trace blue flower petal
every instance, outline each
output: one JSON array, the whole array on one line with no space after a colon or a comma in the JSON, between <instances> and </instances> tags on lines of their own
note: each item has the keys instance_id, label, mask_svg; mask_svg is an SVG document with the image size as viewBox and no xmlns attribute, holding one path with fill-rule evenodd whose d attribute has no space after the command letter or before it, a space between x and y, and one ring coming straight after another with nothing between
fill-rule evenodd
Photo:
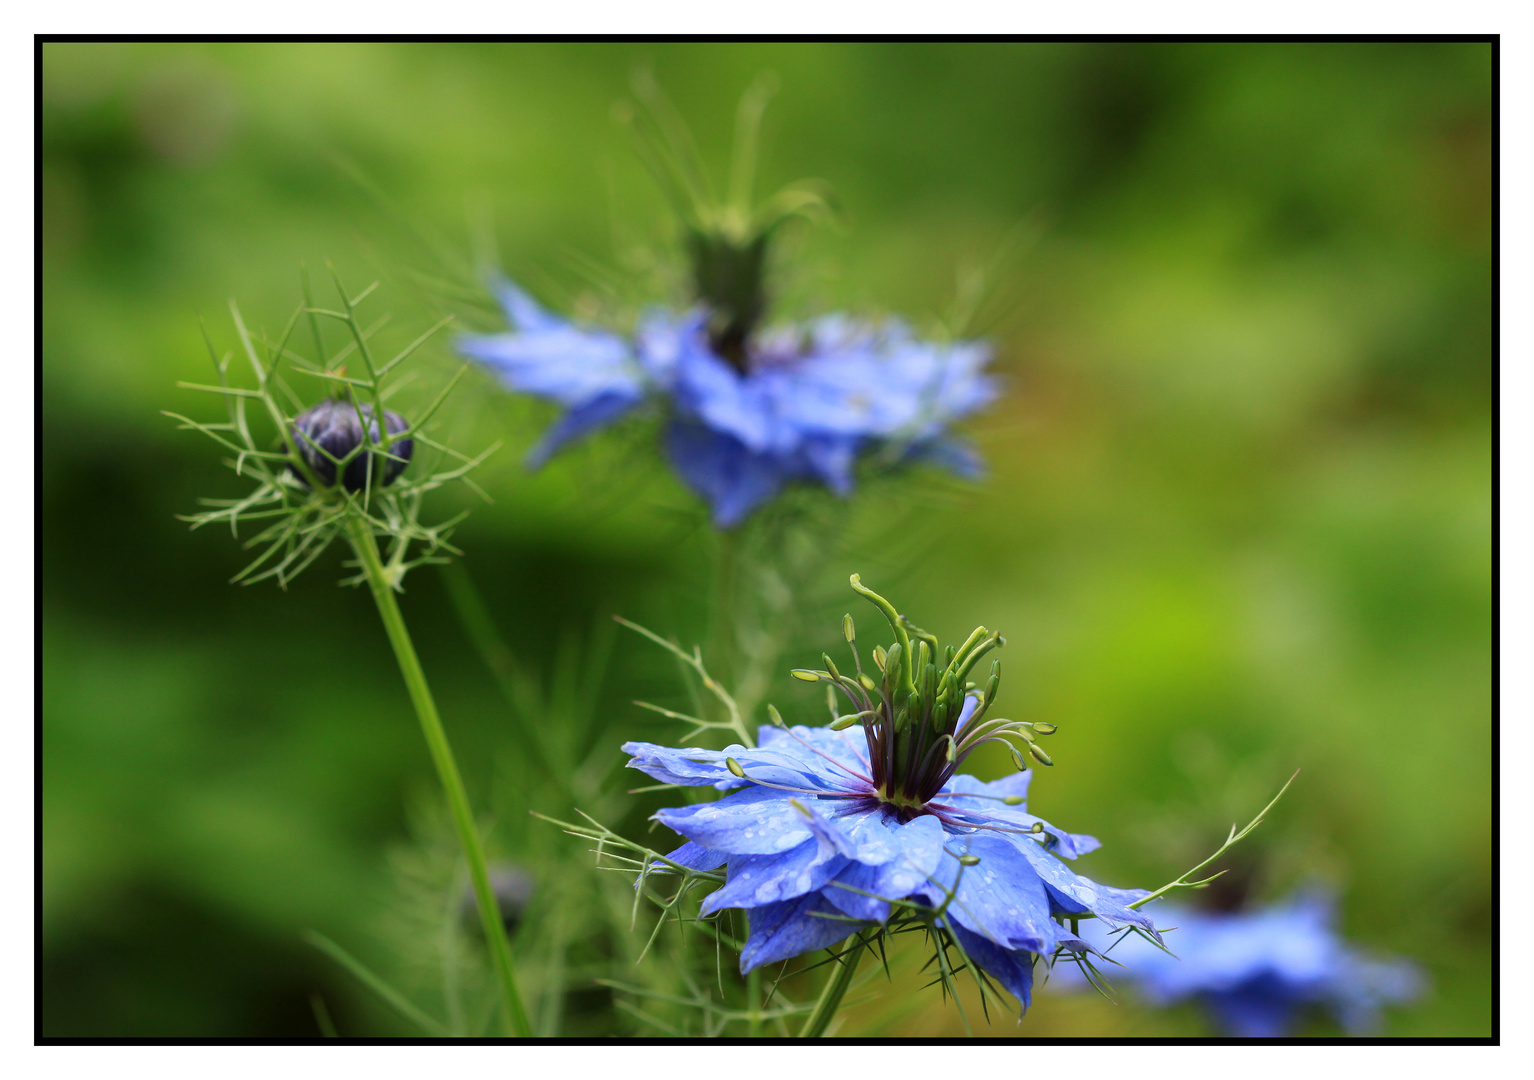
<instances>
[{"instance_id":1,"label":"blue flower petal","mask_svg":"<svg viewBox=\"0 0 1534 1080\"><path fill-rule=\"evenodd\" d=\"M774 457L751 451L735 437L695 423L678 420L670 425L667 436L667 449L674 468L688 485L712 505L714 526L727 530L740 524L751 512L778 492L789 475Z\"/></svg>"},{"instance_id":2,"label":"blue flower petal","mask_svg":"<svg viewBox=\"0 0 1534 1080\"><path fill-rule=\"evenodd\" d=\"M1033 984L1033 954L1025 950L1007 950L982 937L966 930L952 920L944 920L967 956L1015 997L1025 1010L1031 1003L1031 991Z\"/></svg>"},{"instance_id":3,"label":"blue flower petal","mask_svg":"<svg viewBox=\"0 0 1534 1080\"><path fill-rule=\"evenodd\" d=\"M866 790L867 784L859 781L846 769L793 739L784 739L762 747L749 749L736 743L720 751L697 748L676 749L643 742L626 742L621 749L633 758L627 765L664 782L688 786L712 785L719 790L734 790L755 782L834 793ZM747 776L738 778L729 768L728 759L733 759Z\"/></svg>"},{"instance_id":4,"label":"blue flower petal","mask_svg":"<svg viewBox=\"0 0 1534 1080\"><path fill-rule=\"evenodd\" d=\"M1030 862L1013 845L995 834L950 838L949 856L940 863L934 880L921 890L934 907L947 903L949 916L972 933L986 938L1004 949L1052 953L1062 928L1052 918L1046 888ZM968 854L980 860L978 864L962 867L957 856Z\"/></svg>"},{"instance_id":5,"label":"blue flower petal","mask_svg":"<svg viewBox=\"0 0 1534 1080\"><path fill-rule=\"evenodd\" d=\"M1001 834L1017 849L1021 851L1048 889L1052 905L1057 912L1069 914L1091 912L1111 928L1127 924L1135 925L1154 935L1154 924L1149 916L1126 905L1150 894L1145 890L1128 890L1102 885L1076 874L1032 839Z\"/></svg>"},{"instance_id":6,"label":"blue flower petal","mask_svg":"<svg viewBox=\"0 0 1534 1080\"><path fill-rule=\"evenodd\" d=\"M1026 833L1037 824L1048 838L1048 850L1066 859L1074 859L1100 847L1100 841L1090 835L1069 833L1036 816L1027 813L1022 806L1013 807L1000 800L1010 795L1021 793L1015 790L1019 786L1026 792L1028 774L1024 774L1020 785L1011 779L985 784L966 774L954 775L946 790L957 793L933 801L939 806L956 808L961 813L949 815L977 827L991 825Z\"/></svg>"},{"instance_id":7,"label":"blue flower petal","mask_svg":"<svg viewBox=\"0 0 1534 1080\"><path fill-rule=\"evenodd\" d=\"M912 464L928 464L945 469L966 480L977 481L984 479L988 471L984 461L971 443L956 437L943 437L911 445L903 456L903 460Z\"/></svg>"},{"instance_id":8,"label":"blue flower petal","mask_svg":"<svg viewBox=\"0 0 1534 1080\"><path fill-rule=\"evenodd\" d=\"M746 748L737 745L718 751L690 748L677 749L644 742L626 742L621 749L632 757L626 767L636 769L661 782L687 786L713 785L717 790L726 791L748 786L750 782L731 773L725 763L726 758Z\"/></svg>"},{"instance_id":9,"label":"blue flower petal","mask_svg":"<svg viewBox=\"0 0 1534 1080\"><path fill-rule=\"evenodd\" d=\"M760 966L829 947L849 936L858 928L815 891L795 899L752 909L748 912L749 934L741 953L740 972L745 974Z\"/></svg>"},{"instance_id":10,"label":"blue flower petal","mask_svg":"<svg viewBox=\"0 0 1534 1080\"><path fill-rule=\"evenodd\" d=\"M711 850L693 842L689 841L665 855L668 859L690 869L701 871L713 871L726 864L728 857L726 853ZM673 872L666 863L656 861L651 864L652 871Z\"/></svg>"},{"instance_id":11,"label":"blue flower petal","mask_svg":"<svg viewBox=\"0 0 1534 1080\"><path fill-rule=\"evenodd\" d=\"M813 436L804 438L801 450L808 472L819 479L836 494L845 498L851 495L853 488L853 466L858 444L856 439L840 437Z\"/></svg>"},{"instance_id":12,"label":"blue flower petal","mask_svg":"<svg viewBox=\"0 0 1534 1080\"><path fill-rule=\"evenodd\" d=\"M1222 1027L1233 1036L1243 1038L1280 1038L1287 1033L1302 1002L1279 977L1269 972L1225 991L1203 995L1216 1014Z\"/></svg>"},{"instance_id":13,"label":"blue flower petal","mask_svg":"<svg viewBox=\"0 0 1534 1080\"><path fill-rule=\"evenodd\" d=\"M821 888L846 865L847 859L817 837L779 855L730 855L727 884L704 899L700 913L706 915L726 907L753 908L798 897Z\"/></svg>"},{"instance_id":14,"label":"blue flower petal","mask_svg":"<svg viewBox=\"0 0 1534 1080\"><path fill-rule=\"evenodd\" d=\"M622 417L642 401L642 396L637 391L606 391L586 403L570 409L548 430L526 457L526 466L530 469L540 468L556 451L569 442L607 425Z\"/></svg>"},{"instance_id":15,"label":"blue flower petal","mask_svg":"<svg viewBox=\"0 0 1534 1080\"><path fill-rule=\"evenodd\" d=\"M793 795L770 788L753 787L731 794L715 802L657 811L654 818L674 831L708 848L733 854L778 854L796 847L815 835L810 818L791 802ZM801 805L809 805L812 797L798 796Z\"/></svg>"},{"instance_id":16,"label":"blue flower petal","mask_svg":"<svg viewBox=\"0 0 1534 1080\"><path fill-rule=\"evenodd\" d=\"M679 408L687 415L702 421L709 429L732 437L750 450L759 453L769 450L772 444L773 406L756 379L739 373L709 350L705 336L699 331L681 338L676 358L674 392Z\"/></svg>"},{"instance_id":17,"label":"blue flower petal","mask_svg":"<svg viewBox=\"0 0 1534 1080\"><path fill-rule=\"evenodd\" d=\"M496 282L495 290L509 321L516 330L526 333L534 333L562 328L567 325L565 321L547 312L526 292L507 279L501 278Z\"/></svg>"},{"instance_id":18,"label":"blue flower petal","mask_svg":"<svg viewBox=\"0 0 1534 1080\"><path fill-rule=\"evenodd\" d=\"M830 902L848 915L881 923L890 916L890 900L902 900L926 886L938 869L947 835L936 818L926 814L903 824L882 811L846 814L832 819L851 845L855 861L847 866L823 892Z\"/></svg>"}]
</instances>

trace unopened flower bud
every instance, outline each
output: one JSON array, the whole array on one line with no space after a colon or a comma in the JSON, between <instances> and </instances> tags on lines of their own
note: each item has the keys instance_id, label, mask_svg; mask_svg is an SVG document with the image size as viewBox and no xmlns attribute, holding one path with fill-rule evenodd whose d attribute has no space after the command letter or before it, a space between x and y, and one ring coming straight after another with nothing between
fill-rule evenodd
<instances>
[{"instance_id":1,"label":"unopened flower bud","mask_svg":"<svg viewBox=\"0 0 1534 1080\"><path fill-rule=\"evenodd\" d=\"M1044 722L1035 722L1032 729L1039 735L1049 735L1054 733L1058 730L1058 726L1052 723Z\"/></svg>"},{"instance_id":2,"label":"unopened flower bud","mask_svg":"<svg viewBox=\"0 0 1534 1080\"><path fill-rule=\"evenodd\" d=\"M855 628L853 619L850 613L844 615L843 622L843 632L845 640L850 644L855 642Z\"/></svg>"},{"instance_id":3,"label":"unopened flower bud","mask_svg":"<svg viewBox=\"0 0 1534 1080\"><path fill-rule=\"evenodd\" d=\"M363 444L363 420L367 425L369 442L376 445L382 441L371 406L340 399L327 399L307 410L293 422L294 443L305 464L324 486L335 486L338 463ZM404 471L413 454L414 440L407 438L392 442L387 448L357 454L344 467L341 478L343 487L349 492L360 492L368 486L370 473L380 486L390 484ZM397 413L385 410L384 421L390 436L408 431L409 423Z\"/></svg>"},{"instance_id":4,"label":"unopened flower bud","mask_svg":"<svg viewBox=\"0 0 1534 1080\"><path fill-rule=\"evenodd\" d=\"M969 867L977 865L981 862L979 857L967 854L959 857L959 861L962 866Z\"/></svg>"},{"instance_id":5,"label":"unopened flower bud","mask_svg":"<svg viewBox=\"0 0 1534 1080\"><path fill-rule=\"evenodd\" d=\"M1053 762L1050 756L1035 743L1030 742L1028 745L1028 751L1031 756L1040 763L1046 766L1052 766Z\"/></svg>"},{"instance_id":6,"label":"unopened flower bud","mask_svg":"<svg viewBox=\"0 0 1534 1080\"><path fill-rule=\"evenodd\" d=\"M746 774L742 766L733 758L727 758L726 763L728 770L735 776L739 778L745 778Z\"/></svg>"},{"instance_id":7,"label":"unopened flower bud","mask_svg":"<svg viewBox=\"0 0 1534 1080\"><path fill-rule=\"evenodd\" d=\"M1025 801L1023 797L1018 795L1010 795L1003 798L1004 805L1015 806L1022 805Z\"/></svg>"},{"instance_id":8,"label":"unopened flower bud","mask_svg":"<svg viewBox=\"0 0 1534 1080\"><path fill-rule=\"evenodd\" d=\"M882 673L886 669L887 655L882 646L875 646L873 650L873 658L875 664Z\"/></svg>"},{"instance_id":9,"label":"unopened flower bud","mask_svg":"<svg viewBox=\"0 0 1534 1080\"><path fill-rule=\"evenodd\" d=\"M778 709L770 703L766 706L770 721L775 727L782 728L786 726Z\"/></svg>"},{"instance_id":10,"label":"unopened flower bud","mask_svg":"<svg viewBox=\"0 0 1534 1080\"><path fill-rule=\"evenodd\" d=\"M792 669L790 673L793 677L802 681L811 682L819 682L822 678L822 673L807 669Z\"/></svg>"}]
</instances>

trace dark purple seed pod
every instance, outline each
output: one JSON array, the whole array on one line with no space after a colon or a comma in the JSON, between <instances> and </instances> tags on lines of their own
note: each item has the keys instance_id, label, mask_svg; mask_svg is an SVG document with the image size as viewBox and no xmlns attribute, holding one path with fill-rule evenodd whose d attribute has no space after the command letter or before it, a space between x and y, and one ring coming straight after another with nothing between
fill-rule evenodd
<instances>
[{"instance_id":1,"label":"dark purple seed pod","mask_svg":"<svg viewBox=\"0 0 1534 1080\"><path fill-rule=\"evenodd\" d=\"M347 400L329 399L312 407L293 421L294 443L312 473L326 486L335 485L337 464L362 443L363 437L359 414L367 422L369 443L378 444L380 436L372 407L366 404L358 406ZM370 474L382 471L381 486L391 483L404 471L413 454L413 439L403 439L391 443L386 452L380 450L359 454L345 465L341 483L348 492L360 492L367 486ZM384 421L389 433L394 436L406 431L410 425L400 414L385 410Z\"/></svg>"}]
</instances>

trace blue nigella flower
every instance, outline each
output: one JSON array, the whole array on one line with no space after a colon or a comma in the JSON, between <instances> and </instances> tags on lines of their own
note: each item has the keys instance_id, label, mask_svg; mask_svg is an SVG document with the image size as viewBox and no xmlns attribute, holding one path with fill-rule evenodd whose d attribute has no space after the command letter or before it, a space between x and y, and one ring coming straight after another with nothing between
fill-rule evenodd
<instances>
[{"instance_id":1,"label":"blue nigella flower","mask_svg":"<svg viewBox=\"0 0 1534 1080\"><path fill-rule=\"evenodd\" d=\"M827 657L824 671L794 671L799 679L829 683L850 700L853 710L826 727L762 727L759 747L732 746L720 751L628 742L629 766L665 783L714 787L727 794L717 801L658 811L654 817L687 841L666 857L693 870L727 869L725 884L702 902L703 915L734 907L746 911L750 930L739 960L742 972L836 944L859 930L915 918L947 936L967 957L1028 1006L1036 957L1089 949L1061 920L1094 916L1110 927L1133 926L1154 935L1151 918L1129 906L1149 893L1101 885L1074 872L1065 862L1099 847L1097 839L1064 831L1026 811L1029 771L990 784L956 771L978 745L1017 739L1043 764L1050 760L1031 740L1054 727L984 718L999 681L996 664L983 688L965 680L977 662L1003 639L980 628L959 648L938 652L935 639L912 626L853 576L853 585L888 615L898 642L873 651L879 677L864 672L854 644L855 676L841 674Z\"/></svg>"},{"instance_id":2,"label":"blue nigella flower","mask_svg":"<svg viewBox=\"0 0 1534 1080\"><path fill-rule=\"evenodd\" d=\"M995 380L982 373L992 351L980 342L937 343L919 340L896 319L877 325L835 316L753 337L727 357L710 336L705 309L679 314L651 311L632 340L604 330L578 327L547 312L518 287L504 281L497 290L514 330L505 334L460 336L458 350L491 370L508 388L559 402L566 411L529 455L529 466L541 466L559 447L623 417L650 396L669 403L671 418L665 438L666 452L680 479L711 504L715 526L731 529L793 480L820 483L842 496L852 493L854 461L868 452L893 450L903 460L926 460L973 478L983 470L977 455L948 432L953 422L978 410L997 395Z\"/></svg>"},{"instance_id":3,"label":"blue nigella flower","mask_svg":"<svg viewBox=\"0 0 1534 1080\"><path fill-rule=\"evenodd\" d=\"M1309 890L1283 903L1247 913L1214 913L1167 906L1156 908L1156 919L1164 928L1172 955L1128 934L1120 944L1102 928L1082 925L1082 937L1123 968L1109 968L1137 984L1147 999L1160 1006L1196 997L1205 1003L1223 1030L1237 1037L1282 1037L1290 1031L1306 1007L1321 1005L1329 1008L1344 1029L1356 1035L1377 1029L1383 1004L1408 1001L1419 994L1424 980L1416 967L1407 961L1373 958L1348 945L1335 933L1333 899L1324 892Z\"/></svg>"}]
</instances>

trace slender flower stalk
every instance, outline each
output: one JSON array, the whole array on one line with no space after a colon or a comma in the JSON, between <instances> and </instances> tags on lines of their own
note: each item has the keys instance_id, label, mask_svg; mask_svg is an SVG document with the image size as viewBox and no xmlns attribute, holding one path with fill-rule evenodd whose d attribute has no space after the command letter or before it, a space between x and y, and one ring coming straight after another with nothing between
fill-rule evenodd
<instances>
[{"instance_id":1,"label":"slender flower stalk","mask_svg":"<svg viewBox=\"0 0 1534 1080\"><path fill-rule=\"evenodd\" d=\"M491 884L484 854L466 792L441 720L398 604L387 571L380 560L374 536L360 518L351 518L348 524L348 538L359 561L399 665L450 808L455 830L462 846L501 995L502 1021L508 1033L530 1038L533 1033L518 991L509 940Z\"/></svg>"},{"instance_id":2,"label":"slender flower stalk","mask_svg":"<svg viewBox=\"0 0 1534 1080\"><path fill-rule=\"evenodd\" d=\"M853 980L866 945L864 937L861 933L855 936L855 943L840 955L836 972L827 983L810 1016L799 1033L799 1038L818 1038L824 1036Z\"/></svg>"},{"instance_id":3,"label":"slender flower stalk","mask_svg":"<svg viewBox=\"0 0 1534 1080\"><path fill-rule=\"evenodd\" d=\"M517 988L513 959L463 781L395 594L409 570L460 553L448 542L455 519L430 527L419 521L422 495L455 480L474 486L466 475L496 447L471 459L434 440L424 429L457 381L457 376L413 422L385 409L385 379L447 322L439 323L385 362L375 358L370 340L379 325L364 330L355 309L375 286L352 298L336 280L342 310L317 308L304 278L305 301L276 341L264 341L264 360L234 305L230 307L256 386L234 386L229 376L230 356L212 352L218 386L182 385L224 397L228 422L204 423L170 413L185 429L198 430L237 455L228 462L238 475L255 480L256 490L240 499L202 499L207 509L188 518L194 526L226 524L236 536L241 525L254 521L263 526L245 545L264 549L234 580L248 583L272 578L284 587L340 538L351 547L359 571L347 584L367 583L396 658L443 788L468 868L499 989L501 1019L506 1033L530 1038L532 1030ZM341 322L353 340L339 352L327 357L319 319ZM292 375L320 381L329 394L307 409L287 381ZM405 477L422 448L456 464L424 477ZM290 345L293 331L303 318L313 331L315 359L302 358ZM354 355L362 372L348 375L342 361Z\"/></svg>"}]
</instances>

